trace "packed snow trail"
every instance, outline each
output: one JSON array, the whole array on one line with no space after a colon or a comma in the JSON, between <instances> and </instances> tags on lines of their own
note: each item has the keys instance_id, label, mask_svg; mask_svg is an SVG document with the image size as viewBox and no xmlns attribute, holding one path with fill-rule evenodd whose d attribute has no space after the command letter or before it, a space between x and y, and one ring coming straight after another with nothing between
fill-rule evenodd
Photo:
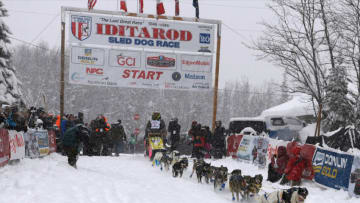
<instances>
[{"instance_id":1,"label":"packed snow trail","mask_svg":"<svg viewBox=\"0 0 360 203\"><path fill-rule=\"evenodd\" d=\"M39 159L25 159L15 165L10 165L0 168L0 203L16 202L27 203L46 203L50 202L61 203L164 203L221 202L233 202L227 183L225 191L214 191L212 184L198 184L196 178L189 179L192 167L192 161L185 172L183 178L173 178L171 171L160 171L160 167L152 167L150 162L141 155L126 155L122 154L118 157L91 157L81 156L77 164L78 170L68 166L66 157L55 154ZM359 199L349 198L347 192L321 188L313 183L308 182L303 184L308 188L310 193L306 202L324 202L328 203L351 202L358 203ZM236 168L240 168L244 175L254 175L260 173L266 178L266 170L260 170L255 166L229 158L221 160L207 160L217 166L223 165L228 167L230 172ZM288 188L277 184L272 184L264 180L262 193L273 191L280 188Z\"/></svg>"}]
</instances>

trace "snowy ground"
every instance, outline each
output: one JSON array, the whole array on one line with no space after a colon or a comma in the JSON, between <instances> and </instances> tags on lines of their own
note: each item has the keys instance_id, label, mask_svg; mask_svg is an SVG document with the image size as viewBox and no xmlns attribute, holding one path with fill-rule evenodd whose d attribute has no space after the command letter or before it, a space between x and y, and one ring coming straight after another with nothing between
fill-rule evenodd
<instances>
[{"instance_id":1,"label":"snowy ground","mask_svg":"<svg viewBox=\"0 0 360 203\"><path fill-rule=\"evenodd\" d=\"M123 154L119 157L80 157L77 170L67 165L66 158L57 154L52 155L41 159L24 159L19 164L6 166L0 169L0 203L16 202L27 203L46 203L50 202L57 203L131 203L179 203L204 202L208 203L217 202L232 202L231 194L227 183L225 191L214 191L211 184L198 184L195 177L189 178L191 172L192 162L182 178L173 178L170 171L162 171L158 168L152 167L150 162L141 155L127 155ZM324 202L328 203L351 202L359 202L359 199L349 198L348 193L344 191L338 191L330 189L321 188L313 183L307 182L303 184L309 189L310 193L306 202ZM247 163L236 161L230 158L222 160L210 160L211 164L219 166L223 165L228 167L230 171L239 167L245 174L253 175L261 172L266 180L266 170L259 170L257 167ZM276 184L271 184L264 180L262 193L273 191L280 188L287 188Z\"/></svg>"}]
</instances>

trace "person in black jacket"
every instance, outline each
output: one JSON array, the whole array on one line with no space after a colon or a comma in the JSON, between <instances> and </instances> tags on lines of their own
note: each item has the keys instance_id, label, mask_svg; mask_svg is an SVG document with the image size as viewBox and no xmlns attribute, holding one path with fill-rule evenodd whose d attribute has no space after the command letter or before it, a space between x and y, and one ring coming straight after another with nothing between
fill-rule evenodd
<instances>
[{"instance_id":1,"label":"person in black jacket","mask_svg":"<svg viewBox=\"0 0 360 203\"><path fill-rule=\"evenodd\" d=\"M66 130L64 134L62 142L63 146L63 148L68 158L68 163L75 168L77 168L76 165L77 160L80 149L80 144L83 143L86 145L88 144L89 135L89 131L88 130L85 126L81 124L78 124Z\"/></svg>"},{"instance_id":2,"label":"person in black jacket","mask_svg":"<svg viewBox=\"0 0 360 203\"><path fill-rule=\"evenodd\" d=\"M169 134L170 132L170 138L171 146L170 151L176 150L179 144L180 140L180 133L181 127L178 123L178 119L176 117L169 122L168 129Z\"/></svg>"},{"instance_id":3,"label":"person in black jacket","mask_svg":"<svg viewBox=\"0 0 360 203\"><path fill-rule=\"evenodd\" d=\"M224 127L222 125L221 121L216 121L215 124L216 127L214 131L214 137L212 141L212 145L214 149L213 148L215 158L222 158L223 155L226 155L226 145L225 141L226 135L226 131Z\"/></svg>"},{"instance_id":4,"label":"person in black jacket","mask_svg":"<svg viewBox=\"0 0 360 203\"><path fill-rule=\"evenodd\" d=\"M109 131L113 146L115 153L116 156L119 156L120 151L124 151L124 142L126 142L126 134L124 128L121 123L121 122L120 118L116 123L112 124L111 127L110 131Z\"/></svg>"}]
</instances>

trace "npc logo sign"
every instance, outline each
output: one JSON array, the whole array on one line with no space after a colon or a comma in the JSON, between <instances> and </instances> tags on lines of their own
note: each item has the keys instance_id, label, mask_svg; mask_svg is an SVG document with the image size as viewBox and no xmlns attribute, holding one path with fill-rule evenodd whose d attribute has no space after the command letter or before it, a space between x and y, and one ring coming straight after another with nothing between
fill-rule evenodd
<instances>
[{"instance_id":1,"label":"npc logo sign","mask_svg":"<svg viewBox=\"0 0 360 203\"><path fill-rule=\"evenodd\" d=\"M73 15L72 17L71 15L71 30L74 37L81 41L82 41L90 37L91 33L91 28L92 18L87 16L77 16Z\"/></svg>"}]
</instances>

